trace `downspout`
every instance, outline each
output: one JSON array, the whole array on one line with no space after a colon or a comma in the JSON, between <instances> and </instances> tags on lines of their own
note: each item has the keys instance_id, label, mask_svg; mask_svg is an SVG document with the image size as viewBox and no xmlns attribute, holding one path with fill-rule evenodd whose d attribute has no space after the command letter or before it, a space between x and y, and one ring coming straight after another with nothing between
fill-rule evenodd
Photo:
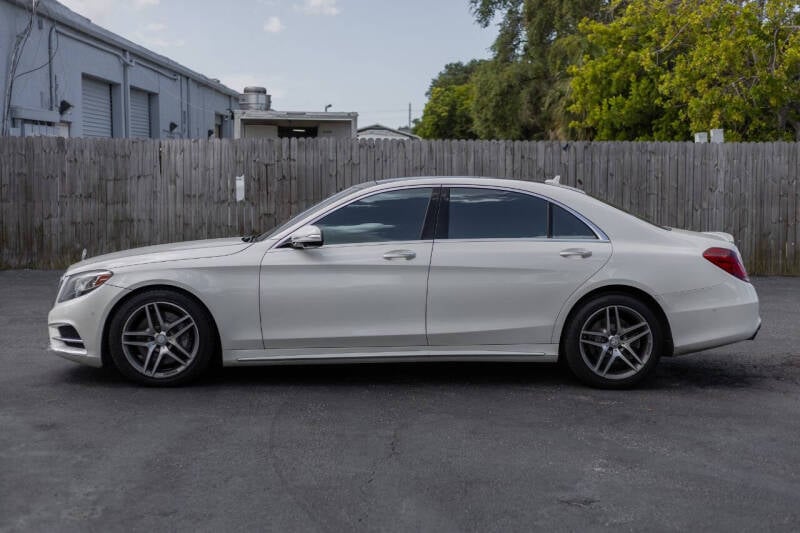
<instances>
[{"instance_id":1,"label":"downspout","mask_svg":"<svg viewBox=\"0 0 800 533\"><path fill-rule=\"evenodd\" d=\"M131 61L129 52L127 50L124 52L123 69L123 86L122 90L123 96L123 138L130 138L131 134L130 127L130 94L129 69L134 63Z\"/></svg>"},{"instance_id":2,"label":"downspout","mask_svg":"<svg viewBox=\"0 0 800 533\"><path fill-rule=\"evenodd\" d=\"M184 124L185 119L184 110L184 102L183 89L184 89L182 77L178 77L180 97L179 103L181 115L179 119L181 126L181 133L182 135Z\"/></svg>"},{"instance_id":3,"label":"downspout","mask_svg":"<svg viewBox=\"0 0 800 533\"><path fill-rule=\"evenodd\" d=\"M123 63L126 59L122 52L105 45L90 40L72 32L60 27L55 28L56 33L63 35L69 38L110 54L117 56Z\"/></svg>"},{"instance_id":4,"label":"downspout","mask_svg":"<svg viewBox=\"0 0 800 533\"><path fill-rule=\"evenodd\" d=\"M55 32L71 39L115 56L120 60L123 65L122 104L122 131L123 137L129 137L130 126L129 125L129 93L128 68L134 66L135 63L130 59L130 55L128 51L120 51L88 39L59 27L55 27ZM52 102L55 103L55 97Z\"/></svg>"},{"instance_id":5,"label":"downspout","mask_svg":"<svg viewBox=\"0 0 800 533\"><path fill-rule=\"evenodd\" d=\"M192 113L191 100L191 81L187 76L186 81L187 92L186 95L187 121L187 134L186 138L192 138L191 126L192 122L191 117Z\"/></svg>"},{"instance_id":6,"label":"downspout","mask_svg":"<svg viewBox=\"0 0 800 533\"><path fill-rule=\"evenodd\" d=\"M51 111L57 109L56 101L55 74L53 64L55 46L54 48L54 40L56 25L53 23L49 31L48 40L48 68L49 80L50 98L49 102Z\"/></svg>"}]
</instances>

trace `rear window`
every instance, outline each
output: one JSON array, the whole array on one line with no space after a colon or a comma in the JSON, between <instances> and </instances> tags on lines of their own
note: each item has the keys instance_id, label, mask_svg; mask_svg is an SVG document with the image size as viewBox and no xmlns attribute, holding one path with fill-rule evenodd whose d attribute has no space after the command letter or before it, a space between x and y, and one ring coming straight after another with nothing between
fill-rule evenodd
<instances>
[{"instance_id":1,"label":"rear window","mask_svg":"<svg viewBox=\"0 0 800 533\"><path fill-rule=\"evenodd\" d=\"M453 239L490 239L513 238L534 238L547 236L547 201L531 195L497 189L475 188L451 188L450 192L448 226L448 238Z\"/></svg>"},{"instance_id":2,"label":"rear window","mask_svg":"<svg viewBox=\"0 0 800 533\"><path fill-rule=\"evenodd\" d=\"M597 235L591 229L587 224L565 209L551 202L552 216L552 222L551 237L558 239L596 239Z\"/></svg>"}]
</instances>

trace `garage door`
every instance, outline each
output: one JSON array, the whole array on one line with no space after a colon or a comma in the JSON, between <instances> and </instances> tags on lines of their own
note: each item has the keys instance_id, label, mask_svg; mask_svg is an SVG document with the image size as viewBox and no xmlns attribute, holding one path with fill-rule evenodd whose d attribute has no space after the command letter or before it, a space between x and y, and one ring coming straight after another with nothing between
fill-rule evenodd
<instances>
[{"instance_id":1,"label":"garage door","mask_svg":"<svg viewBox=\"0 0 800 533\"><path fill-rule=\"evenodd\" d=\"M82 115L83 137L112 137L112 108L111 85L100 81L84 78L82 82Z\"/></svg>"},{"instance_id":2,"label":"garage door","mask_svg":"<svg viewBox=\"0 0 800 533\"><path fill-rule=\"evenodd\" d=\"M130 94L130 118L131 124L130 133L131 137L138 138L149 138L151 135L151 123L149 99L149 93L140 90L131 89Z\"/></svg>"}]
</instances>

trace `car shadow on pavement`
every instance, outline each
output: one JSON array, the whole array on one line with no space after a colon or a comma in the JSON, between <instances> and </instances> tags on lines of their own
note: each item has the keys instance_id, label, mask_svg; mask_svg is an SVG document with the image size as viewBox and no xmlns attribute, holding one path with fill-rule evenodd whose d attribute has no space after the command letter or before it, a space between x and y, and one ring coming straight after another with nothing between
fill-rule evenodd
<instances>
[{"instance_id":1,"label":"car shadow on pavement","mask_svg":"<svg viewBox=\"0 0 800 533\"><path fill-rule=\"evenodd\" d=\"M711 361L696 356L688 357L665 358L661 360L653 375L642 387L651 389L666 388L746 388L770 377L762 368L729 362Z\"/></svg>"},{"instance_id":2,"label":"car shadow on pavement","mask_svg":"<svg viewBox=\"0 0 800 533\"><path fill-rule=\"evenodd\" d=\"M392 363L370 364L314 364L224 368L215 371L191 386L221 388L276 386L395 386L399 385L428 386L508 386L583 387L568 371L557 364L546 364L473 362L469 363ZM652 376L636 388L642 390L656 390L698 388L747 388L765 379L776 378L774 368L698 358L681 358L663 359ZM93 387L137 387L114 370L75 367L66 369L63 375L63 381L70 384Z\"/></svg>"}]
</instances>

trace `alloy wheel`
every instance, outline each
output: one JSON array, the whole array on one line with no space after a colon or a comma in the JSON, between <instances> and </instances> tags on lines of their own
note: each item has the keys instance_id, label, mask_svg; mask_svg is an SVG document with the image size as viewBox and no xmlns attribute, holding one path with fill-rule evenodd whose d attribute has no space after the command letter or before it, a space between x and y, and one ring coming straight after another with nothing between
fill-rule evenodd
<instances>
[{"instance_id":1,"label":"alloy wheel","mask_svg":"<svg viewBox=\"0 0 800 533\"><path fill-rule=\"evenodd\" d=\"M630 307L619 305L612 305L601 308L590 315L581 328L579 342L581 356L590 370L596 375L609 380L622 380L637 374L647 363L653 353L653 334L647 320L638 312Z\"/></svg>"},{"instance_id":2,"label":"alloy wheel","mask_svg":"<svg viewBox=\"0 0 800 533\"><path fill-rule=\"evenodd\" d=\"M160 301L145 303L130 314L123 327L121 341L123 352L127 360L141 375L157 379L170 377L179 374L189 367L197 355L200 343L198 328L191 314L175 303Z\"/></svg>"}]
</instances>

